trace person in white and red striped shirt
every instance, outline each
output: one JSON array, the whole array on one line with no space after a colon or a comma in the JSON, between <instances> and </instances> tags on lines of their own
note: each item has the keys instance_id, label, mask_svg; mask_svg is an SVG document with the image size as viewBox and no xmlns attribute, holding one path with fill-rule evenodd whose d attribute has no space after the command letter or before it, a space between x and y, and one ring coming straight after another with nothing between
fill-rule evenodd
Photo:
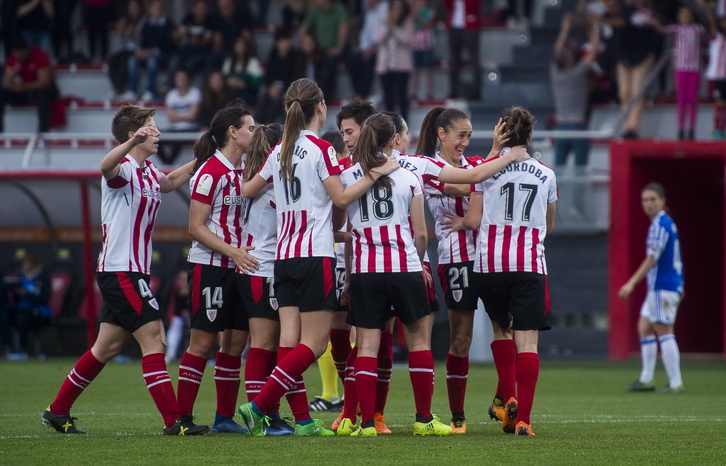
<instances>
[{"instance_id":1,"label":"person in white and red striped shirt","mask_svg":"<svg viewBox=\"0 0 726 466\"><path fill-rule=\"evenodd\" d=\"M709 23L709 32L710 36L708 65L705 71L705 76L707 80L711 81L715 100L713 112L713 135L715 139L726 139L726 16L719 16L717 20L713 15L709 8L705 9ZM721 1L720 6L725 2Z\"/></svg>"},{"instance_id":2,"label":"person in white and red striped shirt","mask_svg":"<svg viewBox=\"0 0 726 466\"><path fill-rule=\"evenodd\" d=\"M245 428L233 420L238 394L242 352L247 343L249 329L247 315L242 307L235 281L235 268L250 272L257 269L259 262L247 252L251 247L241 245L241 218L243 198L241 192L242 155L247 151L255 123L243 101L234 101L226 107L218 111L212 120L210 129L194 145L195 163L190 183L191 197L189 220L189 228L193 241L188 257L190 310L192 315L190 344L180 360L178 383L179 403L182 416L191 417L207 361L217 342L218 334L222 332L221 347L216 356L214 371L217 405L212 432L247 433Z\"/></svg>"},{"instance_id":3,"label":"person in white and red striped shirt","mask_svg":"<svg viewBox=\"0 0 726 466\"><path fill-rule=\"evenodd\" d=\"M691 5L683 4L678 10L677 19L678 23L666 26L659 24L654 16L652 20L657 30L663 33L670 33L673 37L673 50L674 54L673 65L675 73L678 119L679 139L694 139L697 109L697 101L701 70L701 46L706 41L707 35L706 29L700 24L695 21L695 15ZM689 124L686 125L686 111L687 107L689 111Z\"/></svg>"},{"instance_id":4,"label":"person in white and red striped shirt","mask_svg":"<svg viewBox=\"0 0 726 466\"><path fill-rule=\"evenodd\" d=\"M553 171L534 158L509 165L491 178L476 186L477 193L471 197L470 211L461 225L465 229L480 228L474 267L476 285L494 329L492 352L499 379L498 396L507 402L498 418L503 421L503 432L521 435L534 435L530 426L530 417L539 369L537 346L538 331L545 326L547 312L546 283L546 267L543 241L553 227L558 195L555 175ZM534 116L523 107L510 107L503 112L504 134L511 133L507 146L530 143ZM496 157L485 162L485 166L497 160ZM508 147L501 151L503 155L510 151ZM490 416L498 410L490 407ZM475 205L483 206L476 211Z\"/></svg>"},{"instance_id":5,"label":"person in white and red striped shirt","mask_svg":"<svg viewBox=\"0 0 726 466\"><path fill-rule=\"evenodd\" d=\"M378 374L378 358L381 335L391 317L398 316L403 326L409 353L409 367L416 409L414 435L449 435L452 429L433 416L430 409L433 392L434 363L424 317L429 314L426 284L432 278L423 271L422 263L427 243L427 236L423 202L423 190L416 176L405 170L398 170L386 177L382 177L358 201L348 207L349 228L353 236L351 270L346 275L350 306L348 322L356 327L356 345L358 352L354 365L356 390L361 411L361 424L356 426L356 413L347 411L337 431L354 436L377 436L374 420ZM384 157L390 155L395 143L395 126L389 115L377 114L365 120L353 156L355 164L342 173L341 180L344 186L351 186L385 163Z\"/></svg>"},{"instance_id":6,"label":"person in white and red striped shirt","mask_svg":"<svg viewBox=\"0 0 726 466\"><path fill-rule=\"evenodd\" d=\"M247 398L250 402L258 393L275 366L280 353L285 353L284 349L278 353L280 328L277 301L274 290L274 261L277 234L276 225L276 208L273 185L269 183L254 199L245 199L241 220L243 231L241 241L242 245L254 248L248 253L260 263L258 270L246 271L238 268L235 277L242 304L248 316L250 332L250 346L245 364L244 376ZM272 148L280 142L282 135L282 126L276 123L261 125L255 129L246 155L244 176L245 182L255 176ZM278 410L272 409L269 414L270 422L265 425L265 435L291 435L294 431L280 416ZM287 399L294 414L300 405L305 407L307 403L305 388L288 392Z\"/></svg>"},{"instance_id":7,"label":"person in white and red striped shirt","mask_svg":"<svg viewBox=\"0 0 726 466\"><path fill-rule=\"evenodd\" d=\"M158 152L159 133L153 117L156 110L125 105L117 113L112 122L112 132L119 145L110 151L101 162L102 182L101 180L103 244L97 267L97 281L103 297L98 335L93 347L80 358L61 387L54 401L42 415L42 422L59 432L69 434L85 434L75 426L75 418L70 416L70 410L77 399L111 359L118 355L128 338L133 335L142 348L142 369L145 382L165 424L163 433L167 435L201 435L209 430L209 426L196 426L188 419L181 417L178 402L165 364L165 343L162 336L163 327L159 305L150 288L153 227L161 200L161 194L175 190L188 180L192 161L165 176L147 159Z\"/></svg>"},{"instance_id":8,"label":"person in white and red striped shirt","mask_svg":"<svg viewBox=\"0 0 726 466\"><path fill-rule=\"evenodd\" d=\"M322 92L315 82L305 78L293 81L285 96L286 118L282 142L272 151L256 176L243 184L244 197L255 197L268 183L274 183L277 218L277 247L275 261L275 291L279 305L281 329L280 346L293 349L279 360L275 369L254 400L239 407L237 411L253 436L264 436L262 425L264 417L286 392L302 383L302 374L326 349L337 300L334 275L335 263L333 232L342 226L345 211L336 214L333 222L333 203L339 209L345 209L371 187L377 178L401 167L390 157L385 164L349 188L344 188L340 180L341 169L331 144L319 139L317 133L325 122L327 111ZM295 436L326 436L334 434L312 420L308 412L295 414Z\"/></svg>"}]
</instances>

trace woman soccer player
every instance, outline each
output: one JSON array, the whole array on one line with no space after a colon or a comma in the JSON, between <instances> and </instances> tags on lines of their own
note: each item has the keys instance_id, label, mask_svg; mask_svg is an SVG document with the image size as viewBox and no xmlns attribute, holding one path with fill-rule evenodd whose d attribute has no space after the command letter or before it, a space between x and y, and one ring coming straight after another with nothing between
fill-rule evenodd
<instances>
[{"instance_id":1,"label":"woman soccer player","mask_svg":"<svg viewBox=\"0 0 726 466\"><path fill-rule=\"evenodd\" d=\"M233 102L229 106L218 111L211 123L210 130L203 134L194 147L195 162L190 186L191 194L189 228L193 241L188 258L190 296L191 330L190 346L180 360L178 390L180 410L183 416L191 416L208 358L217 343L218 332L222 332L221 347L216 356L214 375L217 399L216 415L212 431L219 433L246 433L245 429L233 420L238 394L242 352L247 343L249 329L247 316L242 306L235 281L235 268L250 272L256 270L260 263L246 252L252 248L241 244L242 197L241 192L241 166L243 153L247 152L254 127L254 121L248 109L242 104Z\"/></svg>"},{"instance_id":2,"label":"woman soccer player","mask_svg":"<svg viewBox=\"0 0 726 466\"><path fill-rule=\"evenodd\" d=\"M459 223L453 224L453 231L479 229L474 265L474 281L492 323L494 334L492 352L499 379L499 391L507 402L501 414L504 432L527 436L534 435L530 426L530 418L539 370L539 358L537 353L538 331L545 327L547 309L546 296L546 267L543 241L553 228L556 209L557 189L554 172L538 161L532 159L519 163L515 167L476 185L476 193L472 194L468 215ZM535 120L531 113L522 107L512 107L505 110L501 120L509 141L499 156L483 164L488 165L510 152L513 145L529 145ZM482 196L486 196L486 203L482 202Z\"/></svg>"},{"instance_id":3,"label":"woman soccer player","mask_svg":"<svg viewBox=\"0 0 726 466\"><path fill-rule=\"evenodd\" d=\"M641 190L641 202L644 211L651 221L646 243L646 257L637 270L620 289L618 294L621 299L627 299L637 284L647 276L648 292L642 307L638 327L641 343L642 370L639 379L626 389L628 391L655 391L653 380L659 342L663 361L670 383L660 392L667 393L676 393L684 390L681 377L679 349L674 334L674 327L678 307L683 295L683 268L677 227L667 213L666 200L664 188L659 183L650 183Z\"/></svg>"},{"instance_id":4,"label":"woman soccer player","mask_svg":"<svg viewBox=\"0 0 726 466\"><path fill-rule=\"evenodd\" d=\"M250 337L250 346L245 366L245 374L244 378L248 401L252 400L259 392L277 363L278 357L287 353L292 348L278 348L280 329L277 300L274 291L274 259L277 233L276 228L276 212L273 185L269 184L253 199L245 200L242 218L242 245L254 248L248 253L259 262L259 269L252 271L245 271L237 268L236 281L243 307L246 311L249 319ZM272 147L278 144L282 136L282 126L274 123L267 125L261 125L254 129L245 163L245 182L256 176ZM276 404L269 413L270 420L264 427L266 435L291 435L294 430L281 419ZM299 403L307 403L305 391L296 390L287 397L294 414L299 408Z\"/></svg>"},{"instance_id":5,"label":"woman soccer player","mask_svg":"<svg viewBox=\"0 0 726 466\"><path fill-rule=\"evenodd\" d=\"M162 317L159 306L149 286L152 257L152 234L161 199L161 193L172 192L188 180L192 161L165 176L147 159L158 151L159 132L154 121L155 109L124 105L112 120L112 132L119 145L108 153L101 162L102 181L101 185L103 242L97 266L97 281L104 301L101 306L99 332L93 347L80 358L61 387L54 401L42 415L42 422L60 433L85 434L83 430L77 429L70 411L75 401L101 371L107 362L119 354L128 338L133 335L141 347L144 380L164 421L163 433L167 435L199 435L207 432L210 427L194 425L190 417L182 417L166 367Z\"/></svg>"},{"instance_id":6,"label":"woman soccer player","mask_svg":"<svg viewBox=\"0 0 726 466\"><path fill-rule=\"evenodd\" d=\"M281 326L280 347L293 348L277 365L270 378L253 401L239 407L238 412L253 436L264 436L262 425L265 415L283 394L302 382L302 374L326 349L336 305L334 245L333 233L343 225L344 213L336 214L335 230L333 219L333 202L339 209L344 209L359 198L378 178L400 167L392 158L387 163L349 188L344 189L339 176L341 170L333 148L329 143L318 138L317 133L325 122L327 111L322 92L315 82L304 78L292 83L285 96L286 117L282 143L272 151L256 176L244 184L243 191L245 197L254 197L269 183L274 183L277 218L277 247L275 261L275 291L278 303ZM325 436L334 434L312 420L307 412L296 415L295 436Z\"/></svg>"},{"instance_id":7,"label":"woman soccer player","mask_svg":"<svg viewBox=\"0 0 726 466\"><path fill-rule=\"evenodd\" d=\"M433 392L434 360L431 353L429 333L424 318L429 312L426 284L432 277L424 271L422 264L427 241L422 188L416 176L405 170L399 170L386 177L382 177L354 204L348 207L349 224L353 236L351 273L347 275L350 305L349 323L357 328L356 345L358 352L355 361L355 382L361 410L361 425L356 427L354 414L347 411L337 433L352 430L351 436L377 436L374 419L378 373L378 356L382 333L388 320L397 315L403 324L409 355L409 368L416 408L414 435L449 435L452 429L433 416L430 409ZM364 123L353 157L354 165L344 171L341 177L344 186L350 185L385 163L384 157L391 154L396 134L393 122L389 116L378 114L371 117Z\"/></svg>"}]
</instances>

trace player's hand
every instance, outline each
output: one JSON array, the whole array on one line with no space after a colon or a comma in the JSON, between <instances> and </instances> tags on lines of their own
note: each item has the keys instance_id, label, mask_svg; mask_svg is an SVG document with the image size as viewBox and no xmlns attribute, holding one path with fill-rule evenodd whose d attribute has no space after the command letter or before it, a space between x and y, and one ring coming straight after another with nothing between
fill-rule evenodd
<instances>
[{"instance_id":1,"label":"player's hand","mask_svg":"<svg viewBox=\"0 0 726 466\"><path fill-rule=\"evenodd\" d=\"M349 305L349 290L350 284L347 282L345 282L341 291L340 298L340 303L342 307L348 307Z\"/></svg>"},{"instance_id":2,"label":"player's hand","mask_svg":"<svg viewBox=\"0 0 726 466\"><path fill-rule=\"evenodd\" d=\"M493 140L492 151L499 153L505 146L505 145L509 140L513 131L505 131L506 124L501 117L495 126L493 134Z\"/></svg>"},{"instance_id":3,"label":"player's hand","mask_svg":"<svg viewBox=\"0 0 726 466\"><path fill-rule=\"evenodd\" d=\"M385 164L371 171L378 174L383 175L387 175L400 168L400 165L395 157L391 156L388 156Z\"/></svg>"},{"instance_id":4,"label":"player's hand","mask_svg":"<svg viewBox=\"0 0 726 466\"><path fill-rule=\"evenodd\" d=\"M511 148L511 150L504 156L508 158L513 162L519 162L527 160L531 158L527 151L526 146L516 146Z\"/></svg>"},{"instance_id":5,"label":"player's hand","mask_svg":"<svg viewBox=\"0 0 726 466\"><path fill-rule=\"evenodd\" d=\"M621 287L618 292L618 297L621 299L628 299L632 292L634 287L629 283L627 283Z\"/></svg>"},{"instance_id":6,"label":"player's hand","mask_svg":"<svg viewBox=\"0 0 726 466\"><path fill-rule=\"evenodd\" d=\"M433 278L425 266L423 269L423 275L425 283L426 289L428 290L432 288L433 286Z\"/></svg>"},{"instance_id":7,"label":"player's hand","mask_svg":"<svg viewBox=\"0 0 726 466\"><path fill-rule=\"evenodd\" d=\"M459 231L464 229L463 224L464 218L453 215L449 213L444 213L444 216L448 218L440 223L444 229L448 229L446 236L447 237L454 232Z\"/></svg>"},{"instance_id":8,"label":"player's hand","mask_svg":"<svg viewBox=\"0 0 726 466\"><path fill-rule=\"evenodd\" d=\"M259 269L259 262L250 255L249 255L248 251L255 249L253 246L246 246L235 250L235 251L232 257L231 257L238 268L245 273L252 273Z\"/></svg>"},{"instance_id":9,"label":"player's hand","mask_svg":"<svg viewBox=\"0 0 726 466\"><path fill-rule=\"evenodd\" d=\"M136 145L144 143L149 137L154 137L158 138L161 134L156 126L144 126L146 127L139 128L134 134L131 139L132 140L132 144Z\"/></svg>"}]
</instances>

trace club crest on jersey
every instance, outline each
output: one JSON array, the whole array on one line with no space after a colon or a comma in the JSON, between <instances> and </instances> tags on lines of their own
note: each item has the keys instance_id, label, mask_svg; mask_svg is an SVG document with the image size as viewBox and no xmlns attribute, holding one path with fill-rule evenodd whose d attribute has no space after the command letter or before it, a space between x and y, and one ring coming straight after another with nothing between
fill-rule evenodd
<instances>
[{"instance_id":1,"label":"club crest on jersey","mask_svg":"<svg viewBox=\"0 0 726 466\"><path fill-rule=\"evenodd\" d=\"M463 295L463 290L453 290L452 292L454 300L459 303Z\"/></svg>"},{"instance_id":2,"label":"club crest on jersey","mask_svg":"<svg viewBox=\"0 0 726 466\"><path fill-rule=\"evenodd\" d=\"M156 310L160 310L159 305L156 299L157 298L152 298L152 299L148 301L150 306L154 308Z\"/></svg>"},{"instance_id":3,"label":"club crest on jersey","mask_svg":"<svg viewBox=\"0 0 726 466\"><path fill-rule=\"evenodd\" d=\"M213 179L212 175L208 174L204 174L200 179L198 183L197 182L196 193L204 196L209 195L213 183Z\"/></svg>"},{"instance_id":4,"label":"club crest on jersey","mask_svg":"<svg viewBox=\"0 0 726 466\"><path fill-rule=\"evenodd\" d=\"M272 308L276 311L278 310L279 306L277 299L273 297L274 298L270 298L270 304Z\"/></svg>"},{"instance_id":5,"label":"club crest on jersey","mask_svg":"<svg viewBox=\"0 0 726 466\"><path fill-rule=\"evenodd\" d=\"M334 166L339 164L335 151L335 149L331 146L327 149L327 154L329 158L330 162L331 165Z\"/></svg>"},{"instance_id":6,"label":"club crest on jersey","mask_svg":"<svg viewBox=\"0 0 726 466\"><path fill-rule=\"evenodd\" d=\"M210 322L214 322L217 316L218 310L216 309L207 309L206 312L206 314Z\"/></svg>"}]
</instances>

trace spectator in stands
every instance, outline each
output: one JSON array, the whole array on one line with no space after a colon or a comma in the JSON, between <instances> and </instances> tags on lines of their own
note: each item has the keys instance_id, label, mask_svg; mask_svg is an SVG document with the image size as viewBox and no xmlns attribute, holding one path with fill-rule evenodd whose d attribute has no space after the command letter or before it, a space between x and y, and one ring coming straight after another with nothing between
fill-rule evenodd
<instances>
[{"instance_id":1,"label":"spectator in stands","mask_svg":"<svg viewBox=\"0 0 726 466\"><path fill-rule=\"evenodd\" d=\"M20 0L20 4L16 13L16 17L17 27L22 37L31 45L37 46L50 53L52 46L52 24L55 14L53 0Z\"/></svg>"},{"instance_id":2,"label":"spectator in stands","mask_svg":"<svg viewBox=\"0 0 726 466\"><path fill-rule=\"evenodd\" d=\"M290 30L300 25L305 17L309 8L312 3L312 0L283 0L284 5L282 11L283 22L282 27L283 29Z\"/></svg>"},{"instance_id":3,"label":"spectator in stands","mask_svg":"<svg viewBox=\"0 0 726 466\"><path fill-rule=\"evenodd\" d=\"M619 89L621 108L625 110L645 85L646 79L656 60L657 32L652 24L653 13L650 0L634 0L633 5L626 5L621 16L610 19L609 23L615 28L620 28L620 39L617 44L617 77ZM633 106L623 125L623 137L628 139L637 138L644 107L644 101L641 97Z\"/></svg>"},{"instance_id":4,"label":"spectator in stands","mask_svg":"<svg viewBox=\"0 0 726 466\"><path fill-rule=\"evenodd\" d=\"M444 0L444 4L448 11L447 26L449 30L449 47L451 63L450 70L450 98L462 98L461 85L462 63L462 52L466 50L474 74L473 88L467 97L473 100L480 100L481 92L481 67L479 57L479 30L481 21L480 14L481 0Z\"/></svg>"},{"instance_id":5,"label":"spectator in stands","mask_svg":"<svg viewBox=\"0 0 726 466\"><path fill-rule=\"evenodd\" d=\"M175 87L168 92L165 98L165 108L170 127L165 131L174 132L183 132L196 131L200 128L197 119L202 98L201 92L198 88L191 85L189 72L183 68L178 68L174 75ZM169 165L173 164L180 152L183 145L182 141L173 141L167 144L160 144L158 156L163 163Z\"/></svg>"},{"instance_id":6,"label":"spectator in stands","mask_svg":"<svg viewBox=\"0 0 726 466\"><path fill-rule=\"evenodd\" d=\"M53 40L53 52L58 63L69 63L73 59L74 51L74 32L72 29L74 12L77 0L54 0L55 19L54 17L52 36ZM5 1L4 3L15 3Z\"/></svg>"},{"instance_id":7,"label":"spectator in stands","mask_svg":"<svg viewBox=\"0 0 726 466\"><path fill-rule=\"evenodd\" d=\"M13 341L11 327L15 327L18 334L19 345L16 351L10 354L10 360L28 360L28 337L30 330L39 329L49 325L53 314L48 306L51 292L50 277L44 269L39 253L35 250L29 250L23 259L21 269L21 274L17 282L12 287L12 304L6 307L6 311L0 321L0 325L3 329L2 337L3 343L6 347Z\"/></svg>"},{"instance_id":8,"label":"spectator in stands","mask_svg":"<svg viewBox=\"0 0 726 466\"><path fill-rule=\"evenodd\" d=\"M114 100L118 100L131 101L136 99L136 93L127 89L129 81L129 59L134 55L136 50L140 48L141 42L142 30L146 20L144 6L141 0L129 0L126 7L126 13L117 24L117 29L121 45L121 49L111 54L108 61L108 73L112 84L114 95Z\"/></svg>"},{"instance_id":9,"label":"spectator in stands","mask_svg":"<svg viewBox=\"0 0 726 466\"><path fill-rule=\"evenodd\" d=\"M369 96L373 82L376 60L376 52L377 48L376 39L376 35L380 26L385 23L388 15L388 2L384 0L365 0L366 8L363 19L363 24L359 35L358 46L357 50L350 55L349 66L351 80L355 94L366 99Z\"/></svg>"},{"instance_id":10,"label":"spectator in stands","mask_svg":"<svg viewBox=\"0 0 726 466\"><path fill-rule=\"evenodd\" d=\"M334 91L332 84L327 78L330 74L328 70L329 62L326 58L325 53L320 47L317 42L314 35L302 30L299 34L300 52L298 56L296 76L307 78L318 83L326 98L332 98Z\"/></svg>"},{"instance_id":11,"label":"spectator in stands","mask_svg":"<svg viewBox=\"0 0 726 466\"><path fill-rule=\"evenodd\" d=\"M13 40L18 33L17 30L16 18L18 6L15 1L0 1L0 39L3 44L4 57L8 57L11 53Z\"/></svg>"},{"instance_id":12,"label":"spectator in stands","mask_svg":"<svg viewBox=\"0 0 726 466\"><path fill-rule=\"evenodd\" d=\"M178 55L178 66L185 68L193 77L196 72L201 71L205 77L209 72L213 64L214 28L214 19L210 13L207 0L195 0L191 10L183 19L176 34L181 38L181 45Z\"/></svg>"},{"instance_id":13,"label":"spectator in stands","mask_svg":"<svg viewBox=\"0 0 726 466\"><path fill-rule=\"evenodd\" d=\"M88 33L89 59L94 62L98 58L101 62L105 62L108 55L109 45L109 38L108 27L113 18L113 0L85 0L85 22Z\"/></svg>"},{"instance_id":14,"label":"spectator in stands","mask_svg":"<svg viewBox=\"0 0 726 466\"><path fill-rule=\"evenodd\" d=\"M533 0L508 0L508 19L511 24L515 23L526 24L531 17ZM519 6L523 6L520 10Z\"/></svg>"},{"instance_id":15,"label":"spectator in stands","mask_svg":"<svg viewBox=\"0 0 726 466\"><path fill-rule=\"evenodd\" d=\"M232 90L236 92L238 97L246 101L250 105L256 104L259 89L263 79L264 71L260 62L256 55L254 44L251 39L244 35L240 35L235 42L232 55L227 58L223 64L222 71L225 76L228 85Z\"/></svg>"},{"instance_id":16,"label":"spectator in stands","mask_svg":"<svg viewBox=\"0 0 726 466\"><path fill-rule=\"evenodd\" d=\"M284 118L283 105L283 94L292 81L298 78L298 71L296 67L298 58L298 51L293 45L290 30L280 29L275 34L275 42L267 61L263 80L265 87L255 120L259 123L266 124L279 121L280 117Z\"/></svg>"},{"instance_id":17,"label":"spectator in stands","mask_svg":"<svg viewBox=\"0 0 726 466\"><path fill-rule=\"evenodd\" d=\"M425 93L423 94L427 100L433 99L433 75L432 71L434 58L434 40L433 31L436 24L436 10L430 5L429 0L415 0L413 11L414 31L412 42L414 65L415 69L412 77L413 98L418 100L419 84L419 78L422 77L424 81Z\"/></svg>"},{"instance_id":18,"label":"spectator in stands","mask_svg":"<svg viewBox=\"0 0 726 466\"><path fill-rule=\"evenodd\" d=\"M248 2L240 2L233 0L217 0L217 13L215 18L214 57L214 66L221 66L226 58L232 54L235 41L241 35L245 35L248 39L253 39L251 30L252 24L252 14L248 7Z\"/></svg>"},{"instance_id":19,"label":"spectator in stands","mask_svg":"<svg viewBox=\"0 0 726 466\"><path fill-rule=\"evenodd\" d=\"M590 26L594 32L590 50L578 63L577 49L569 47L567 43L574 19L573 15L567 14L562 18L562 26L553 51L553 60L550 66L550 77L553 90L557 124L557 130L587 130L587 80L592 66L595 62L599 45L599 21ZM590 139L579 139L557 138L555 145L555 163L557 173L563 171L570 153L574 153L576 178L572 216L578 219L585 219L584 190L585 186L584 181L589 157Z\"/></svg>"},{"instance_id":20,"label":"spectator in stands","mask_svg":"<svg viewBox=\"0 0 726 466\"><path fill-rule=\"evenodd\" d=\"M16 37L13 43L12 51L6 62L3 78L3 85L0 91L0 132L4 131L4 120L5 104L16 105L37 104L39 117L38 132L47 132L50 126L52 102L59 96L48 54L39 47L30 45L21 37Z\"/></svg>"},{"instance_id":21,"label":"spectator in stands","mask_svg":"<svg viewBox=\"0 0 726 466\"><path fill-rule=\"evenodd\" d=\"M130 90L135 93L138 91L141 65L145 64L147 68L147 78L146 89L141 97L142 101L154 100L156 96L156 83L158 70L162 67L175 68L171 63L174 57L175 41L175 28L170 18L165 14L162 0L152 0L148 8L148 17L142 28L140 46L129 59L129 70ZM171 87L173 79L173 72L169 72L166 82L167 89Z\"/></svg>"},{"instance_id":22,"label":"spectator in stands","mask_svg":"<svg viewBox=\"0 0 726 466\"><path fill-rule=\"evenodd\" d=\"M208 131L212 120L215 114L229 102L236 97L234 92L229 88L223 75L220 70L214 70L206 78L204 87L202 91L202 99L198 113L197 120L200 131Z\"/></svg>"},{"instance_id":23,"label":"spectator in stands","mask_svg":"<svg viewBox=\"0 0 726 466\"><path fill-rule=\"evenodd\" d=\"M400 115L404 120L408 120L408 84L413 65L413 57L411 45L413 34L413 23L410 13L410 9L406 0L391 0L387 21L379 27L376 37L376 43L378 47L376 67L376 72L380 77L383 90L385 106L387 110L393 111L396 104L398 104Z\"/></svg>"},{"instance_id":24,"label":"spectator in stands","mask_svg":"<svg viewBox=\"0 0 726 466\"><path fill-rule=\"evenodd\" d=\"M323 91L327 100L334 100L336 86L338 65L341 60L346 45L349 32L348 15L345 7L337 1L331 0L315 0L314 4L309 10L300 28L300 34L312 32L319 46L325 53L327 61L327 73L322 80L318 78L317 82Z\"/></svg>"},{"instance_id":25,"label":"spectator in stands","mask_svg":"<svg viewBox=\"0 0 726 466\"><path fill-rule=\"evenodd\" d=\"M713 128L712 132L715 139L722 140L726 139L726 17L719 17L717 21L710 10L707 10L709 21L709 29L710 37L708 66L705 73L705 77L712 83L713 92L715 100L713 111Z\"/></svg>"}]
</instances>

